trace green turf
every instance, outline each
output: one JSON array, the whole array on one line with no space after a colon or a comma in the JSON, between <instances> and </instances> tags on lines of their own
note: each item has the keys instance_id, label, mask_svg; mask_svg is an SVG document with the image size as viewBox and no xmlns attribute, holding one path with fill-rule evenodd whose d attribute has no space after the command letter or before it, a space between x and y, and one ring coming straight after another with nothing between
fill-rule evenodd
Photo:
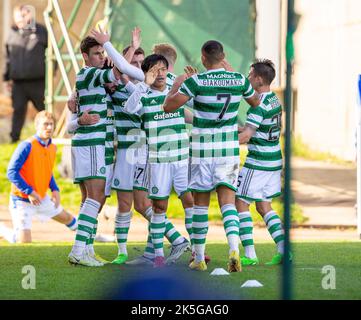
<instances>
[{"instance_id":1,"label":"green turf","mask_svg":"<svg viewBox=\"0 0 361 320\"><path fill-rule=\"evenodd\" d=\"M0 266L0 299L95 299L103 297L104 291L110 285L121 284L132 279L142 279L142 275L147 274L151 268L108 265L100 268L72 267L67 262L67 255L70 249L70 243L41 243L26 245L9 245L4 242L0 242L1 261ZM360 244L356 242L327 242L319 243L304 242L294 244L293 250L295 259L294 268L294 298L299 299L361 299L361 266ZM187 265L189 254L185 254L175 266L168 269L178 280L182 274L193 277L192 283L203 292L218 292L218 297L224 293L226 298L271 299L278 299L280 286L280 266L267 267L263 264L271 258L275 248L273 243L262 243L257 245L257 251L261 265L252 267L245 267L242 273L216 277L210 276L210 272L217 267L226 268L227 254L227 245L218 243L208 243L206 252L212 257L212 261L207 272L201 273L188 270ZM36 290L24 290L20 284L24 276L21 268L26 265L33 265L36 269ZM321 271L325 265L333 265L336 269L336 290L324 290L321 285L324 275ZM105 258L110 259L114 258L116 254L116 244L96 244L96 251ZM128 250L131 259L142 252L144 243L131 243ZM256 279L265 286L261 288L239 288L243 282L251 279Z\"/></svg>"}]
</instances>

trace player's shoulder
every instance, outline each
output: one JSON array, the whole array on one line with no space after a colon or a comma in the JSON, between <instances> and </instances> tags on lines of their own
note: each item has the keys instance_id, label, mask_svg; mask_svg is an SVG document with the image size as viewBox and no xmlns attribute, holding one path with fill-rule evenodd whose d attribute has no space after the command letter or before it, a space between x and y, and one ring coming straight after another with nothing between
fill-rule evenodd
<instances>
[{"instance_id":1,"label":"player's shoulder","mask_svg":"<svg viewBox=\"0 0 361 320\"><path fill-rule=\"evenodd\" d=\"M78 81L84 78L89 69L89 67L84 67L82 68L78 71L78 72L76 76L76 80Z\"/></svg>"},{"instance_id":2,"label":"player's shoulder","mask_svg":"<svg viewBox=\"0 0 361 320\"><path fill-rule=\"evenodd\" d=\"M77 76L80 76L85 75L91 73L95 73L98 69L99 71L99 68L88 66L84 66L86 67L81 68L77 74Z\"/></svg>"},{"instance_id":3,"label":"player's shoulder","mask_svg":"<svg viewBox=\"0 0 361 320\"><path fill-rule=\"evenodd\" d=\"M17 149L21 150L28 149L30 150L33 144L37 141L35 137L36 136L31 136L33 137L30 137L22 141L18 144Z\"/></svg>"},{"instance_id":4,"label":"player's shoulder","mask_svg":"<svg viewBox=\"0 0 361 320\"><path fill-rule=\"evenodd\" d=\"M25 140L21 141L17 146L14 153L13 157L19 157L20 155L25 156L23 155L27 156L30 153L32 149L33 141L36 138L34 137L30 137Z\"/></svg>"},{"instance_id":5,"label":"player's shoulder","mask_svg":"<svg viewBox=\"0 0 361 320\"><path fill-rule=\"evenodd\" d=\"M281 103L279 99L276 94L272 91L271 91L269 92L268 92L260 94L260 107L266 111L268 111L272 110L276 108L281 108Z\"/></svg>"}]
</instances>

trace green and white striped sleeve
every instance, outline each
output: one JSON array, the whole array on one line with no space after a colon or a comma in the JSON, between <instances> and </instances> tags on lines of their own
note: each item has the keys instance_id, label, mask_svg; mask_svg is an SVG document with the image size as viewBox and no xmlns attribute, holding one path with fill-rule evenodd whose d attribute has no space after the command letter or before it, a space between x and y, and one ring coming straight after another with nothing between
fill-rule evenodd
<instances>
[{"instance_id":1,"label":"green and white striped sleeve","mask_svg":"<svg viewBox=\"0 0 361 320\"><path fill-rule=\"evenodd\" d=\"M90 90L105 84L106 83L110 83L115 81L116 79L112 69L108 69L104 70L98 68L92 67L81 70L85 72L80 72L77 77L76 86L77 90L85 89Z\"/></svg>"},{"instance_id":2,"label":"green and white striped sleeve","mask_svg":"<svg viewBox=\"0 0 361 320\"><path fill-rule=\"evenodd\" d=\"M259 106L255 107L252 107L248 109L246 123L253 127L257 129L261 124L264 118L263 109Z\"/></svg>"},{"instance_id":3,"label":"green and white striped sleeve","mask_svg":"<svg viewBox=\"0 0 361 320\"><path fill-rule=\"evenodd\" d=\"M197 75L193 75L193 76L185 80L182 85L179 89L178 92L187 96L193 98L197 95L198 89L198 85L196 79Z\"/></svg>"},{"instance_id":4,"label":"green and white striped sleeve","mask_svg":"<svg viewBox=\"0 0 361 320\"><path fill-rule=\"evenodd\" d=\"M252 97L255 93L255 92L251 84L247 78L245 78L245 82L243 88L244 86L244 91L243 96L244 98L248 98Z\"/></svg>"}]
</instances>

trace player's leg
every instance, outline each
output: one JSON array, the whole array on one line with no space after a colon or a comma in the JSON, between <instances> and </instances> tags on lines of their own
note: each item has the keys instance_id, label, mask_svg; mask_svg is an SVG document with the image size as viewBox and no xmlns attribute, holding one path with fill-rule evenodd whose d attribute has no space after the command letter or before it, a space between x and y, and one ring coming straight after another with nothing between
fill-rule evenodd
<instances>
[{"instance_id":1,"label":"player's leg","mask_svg":"<svg viewBox=\"0 0 361 320\"><path fill-rule=\"evenodd\" d=\"M192 224L192 228L194 247L194 259L191 259L189 267L194 270L204 271L207 270L205 250L206 242L206 238L208 231L208 211L210 200L210 193L214 188L213 184L212 171L211 169L212 165L197 158L192 158L190 168L190 176L189 189L192 191L194 199L194 204Z\"/></svg>"},{"instance_id":2,"label":"player's leg","mask_svg":"<svg viewBox=\"0 0 361 320\"><path fill-rule=\"evenodd\" d=\"M235 205L235 191L224 185L221 185L217 187L218 202L221 209L223 220L223 224L227 238L228 243L229 247L229 253L228 272L241 272L241 267L239 255L239 220L237 212Z\"/></svg>"},{"instance_id":3,"label":"player's leg","mask_svg":"<svg viewBox=\"0 0 361 320\"><path fill-rule=\"evenodd\" d=\"M149 166L150 170L149 191L149 197L153 203L153 214L151 218L151 235L155 253L154 267L161 267L165 265L165 262L163 246L166 227L166 213L168 205L168 199L171 191L172 183L171 167L169 163L150 163Z\"/></svg>"},{"instance_id":4,"label":"player's leg","mask_svg":"<svg viewBox=\"0 0 361 320\"><path fill-rule=\"evenodd\" d=\"M213 180L216 187L218 197L218 201L221 211L223 219L223 223L229 246L229 257L228 270L231 272L237 272L241 271L241 266L239 256L239 219L235 204L235 192L237 189L237 180L239 172L239 160L232 157L228 158L215 158L214 163Z\"/></svg>"},{"instance_id":5,"label":"player's leg","mask_svg":"<svg viewBox=\"0 0 361 320\"><path fill-rule=\"evenodd\" d=\"M135 259L128 264L153 264L154 258L155 258L153 242L152 241L150 229L150 224L153 213L152 201L148 197L148 193L147 188L144 188L138 184L139 185L134 185L133 195L134 197L134 209L142 215L148 222L148 235L145 250L142 256ZM139 170L135 171L138 172ZM142 180L137 180L140 181Z\"/></svg>"},{"instance_id":6,"label":"player's leg","mask_svg":"<svg viewBox=\"0 0 361 320\"><path fill-rule=\"evenodd\" d=\"M243 167L239 174L238 179L238 183L236 197L236 206L240 222L240 228L239 230L241 242L244 249L246 253L241 258L242 265L255 265L259 263L255 250L253 238L253 223L249 209L249 206L252 201L249 197L254 195L248 195L249 190L249 186L251 183L251 178L253 174L248 168Z\"/></svg>"},{"instance_id":7,"label":"player's leg","mask_svg":"<svg viewBox=\"0 0 361 320\"><path fill-rule=\"evenodd\" d=\"M149 178L149 165L147 162L146 148L141 148L141 150L137 150L140 155L137 159L137 165L135 166L133 186L134 205L134 209L142 215L148 222L148 235L145 250L142 256L138 257L128 263L134 265L153 264L155 256L154 252L154 248L151 236L150 227L151 218L153 213L152 201L148 198Z\"/></svg>"},{"instance_id":8,"label":"player's leg","mask_svg":"<svg viewBox=\"0 0 361 320\"><path fill-rule=\"evenodd\" d=\"M128 260L127 245L127 241L131 220L133 214L131 210L133 199L133 183L136 161L135 153L137 149L131 148L118 149L117 154L112 185L112 188L117 191L117 195L118 207L115 219L115 232L118 248L118 256L111 262L115 264L123 264Z\"/></svg>"},{"instance_id":9,"label":"player's leg","mask_svg":"<svg viewBox=\"0 0 361 320\"><path fill-rule=\"evenodd\" d=\"M32 221L32 217L35 212L32 204L21 201L16 201L16 206L17 206L16 210L12 211L13 225L14 225L16 241L18 243L31 243L32 241L31 229Z\"/></svg>"},{"instance_id":10,"label":"player's leg","mask_svg":"<svg viewBox=\"0 0 361 320\"><path fill-rule=\"evenodd\" d=\"M253 238L253 223L251 215L249 209L249 203L245 202L245 200L236 197L236 206L239 218L239 222L240 226L239 230L240 238L242 245L244 249L244 256L241 257L241 261L242 265L246 266L251 265L255 265L259 263L256 253Z\"/></svg>"},{"instance_id":11,"label":"player's leg","mask_svg":"<svg viewBox=\"0 0 361 320\"><path fill-rule=\"evenodd\" d=\"M154 262L154 267L163 267L165 264L164 252L163 247L164 242L165 226L165 220L166 212L168 204L168 199L153 199L153 210L154 212L151 218L151 226L150 226L152 242L153 244L155 257Z\"/></svg>"},{"instance_id":12,"label":"player's leg","mask_svg":"<svg viewBox=\"0 0 361 320\"><path fill-rule=\"evenodd\" d=\"M190 241L180 236L180 240L177 244L176 242L172 243L172 249L170 254L167 259L167 264L173 263L185 252L191 249L191 245L193 236L191 231L193 214L194 206L192 193L188 189L189 180L188 177L189 171L188 158L186 162L182 162L170 163L172 172L173 180L173 186L180 200L185 211L185 226L188 222L188 229L186 228L190 238L189 237Z\"/></svg>"},{"instance_id":13,"label":"player's leg","mask_svg":"<svg viewBox=\"0 0 361 320\"><path fill-rule=\"evenodd\" d=\"M77 227L77 219L71 214L64 210L60 204L56 207L54 202L50 198L47 194L42 200L40 205L35 207L35 214L39 217L41 221L46 221L52 219L58 222L67 226L70 230L75 231Z\"/></svg>"},{"instance_id":14,"label":"player's leg","mask_svg":"<svg viewBox=\"0 0 361 320\"><path fill-rule=\"evenodd\" d=\"M208 231L208 211L210 200L210 192L198 192L194 191L194 205L192 225L192 229L194 245L194 250L195 254L194 259L189 265L190 268L194 270L204 271L208 269L205 260L205 254L206 238Z\"/></svg>"},{"instance_id":15,"label":"player's leg","mask_svg":"<svg viewBox=\"0 0 361 320\"><path fill-rule=\"evenodd\" d=\"M277 254L273 256L272 260L265 265L272 265L281 264L283 260L284 256L284 229L281 220L279 216L273 209L270 201L256 202L256 208L263 218L267 226L267 228L272 238L276 244L277 248Z\"/></svg>"},{"instance_id":16,"label":"player's leg","mask_svg":"<svg viewBox=\"0 0 361 320\"><path fill-rule=\"evenodd\" d=\"M77 228L77 220L75 216L64 210L62 210L62 212L51 218L54 220L62 224L66 225L70 230L75 231Z\"/></svg>"},{"instance_id":17,"label":"player's leg","mask_svg":"<svg viewBox=\"0 0 361 320\"><path fill-rule=\"evenodd\" d=\"M86 245L91 237L94 229L97 224L97 217L100 209L105 201L104 188L105 190L105 179L91 179L83 181L87 192L87 197L80 211L78 219L78 227L75 239L75 243L69 256L69 261L75 264L79 264L99 266L104 265L101 263L95 263L87 264L84 255L87 255L86 249Z\"/></svg>"},{"instance_id":18,"label":"player's leg","mask_svg":"<svg viewBox=\"0 0 361 320\"><path fill-rule=\"evenodd\" d=\"M86 243L86 252L89 257L93 260L95 259L99 262L103 263L107 263L109 262L105 260L95 253L94 246L93 246L96 235L98 224L99 223L96 223L93 228L92 235L88 239ZM84 182L80 182L79 185L81 192L81 202L80 209L81 209L87 197L87 192L85 187Z\"/></svg>"},{"instance_id":19,"label":"player's leg","mask_svg":"<svg viewBox=\"0 0 361 320\"><path fill-rule=\"evenodd\" d=\"M89 257L94 260L103 264L106 264L110 262L103 258L95 252L94 246L94 242L96 237L98 226L98 221L97 219L97 223L94 225L92 234L90 238L88 240L86 246L86 250ZM113 172L112 165L107 165L106 167L106 171L105 192L105 198L110 197L111 189L111 183ZM82 193L82 204L85 200L87 198L83 196L83 191ZM98 214L102 211L103 205L105 204L101 205ZM86 194L86 188L85 190L85 196Z\"/></svg>"},{"instance_id":20,"label":"player's leg","mask_svg":"<svg viewBox=\"0 0 361 320\"><path fill-rule=\"evenodd\" d=\"M282 263L283 259L284 251L284 229L281 220L279 216L273 209L271 203L273 198L278 197L281 193L281 170L276 171L272 171L268 172L263 171L259 171L262 176L265 183L262 189L262 201L256 201L256 208L263 218L267 226L267 228L270 234L277 246L277 253L267 265L271 265L278 264Z\"/></svg>"},{"instance_id":21,"label":"player's leg","mask_svg":"<svg viewBox=\"0 0 361 320\"><path fill-rule=\"evenodd\" d=\"M148 199L149 177L149 165L138 164L135 169L134 182L134 204L135 210L139 212L146 219L150 222L153 214L152 202ZM172 250L176 246L182 243L186 240L176 229L172 223L169 220L166 214L165 221L165 236L172 246ZM151 238L151 234L149 234L147 240L144 256L146 259L141 258L136 260L141 263L146 262L148 265L149 259L154 260L154 251L153 244ZM138 263L134 261L134 264Z\"/></svg>"},{"instance_id":22,"label":"player's leg","mask_svg":"<svg viewBox=\"0 0 361 320\"><path fill-rule=\"evenodd\" d=\"M133 201L133 183L136 161L135 153L137 149L131 148L123 148L117 150L116 160L114 170L112 184L112 189L117 190L117 198L118 206L115 221L115 226L114 230L117 241L118 248L118 252L117 256L112 263L117 264L122 264L126 262L128 258L127 247L126 249L129 229L131 221L132 213L131 209Z\"/></svg>"},{"instance_id":23,"label":"player's leg","mask_svg":"<svg viewBox=\"0 0 361 320\"><path fill-rule=\"evenodd\" d=\"M32 217L35 211L30 203L24 201L16 200L10 197L9 206L9 210L11 215L13 228L8 228L3 225L1 227L1 234L5 239L11 243L17 243L15 242L24 243L30 243L32 240L31 233L31 229Z\"/></svg>"},{"instance_id":24,"label":"player's leg","mask_svg":"<svg viewBox=\"0 0 361 320\"><path fill-rule=\"evenodd\" d=\"M127 243L128 234L131 221L132 213L131 209L133 201L133 193L125 191L117 191L118 209L115 218L115 233L117 241L118 249L118 253L116 258L111 262L114 264L123 264L128 260Z\"/></svg>"}]
</instances>

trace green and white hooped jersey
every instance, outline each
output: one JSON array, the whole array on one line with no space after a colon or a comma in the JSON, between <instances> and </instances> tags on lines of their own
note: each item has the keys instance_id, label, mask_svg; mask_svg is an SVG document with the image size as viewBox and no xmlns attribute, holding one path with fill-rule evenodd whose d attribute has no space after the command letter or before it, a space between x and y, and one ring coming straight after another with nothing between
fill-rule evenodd
<instances>
[{"instance_id":1,"label":"green and white hooped jersey","mask_svg":"<svg viewBox=\"0 0 361 320\"><path fill-rule=\"evenodd\" d=\"M262 93L260 97L261 101L260 106L248 110L246 123L256 128L257 129L255 135L250 140L248 144L248 153L244 167L252 169L268 171L282 170L282 155L279 141L281 130L281 125L282 107L278 98L272 91L267 93Z\"/></svg>"},{"instance_id":2,"label":"green and white hooped jersey","mask_svg":"<svg viewBox=\"0 0 361 320\"><path fill-rule=\"evenodd\" d=\"M149 89L145 95L141 98L140 103L142 107L139 111L142 121L142 126L146 133L149 151L148 156L149 162L154 163L176 162L188 159L189 153L189 138L186 129L184 115L184 108L182 107L174 112L166 113L161 108L169 91L168 86L163 92L152 89Z\"/></svg>"},{"instance_id":3,"label":"green and white hooped jersey","mask_svg":"<svg viewBox=\"0 0 361 320\"><path fill-rule=\"evenodd\" d=\"M141 120L139 115L135 114L129 114L124 112L123 108L131 93L126 89L124 84L119 84L116 89L116 90L112 95L112 99L114 108L115 120L117 136L117 149L126 149L130 147L134 147L136 148L141 147L141 145L145 144L145 132L141 130Z\"/></svg>"},{"instance_id":4,"label":"green and white hooped jersey","mask_svg":"<svg viewBox=\"0 0 361 320\"><path fill-rule=\"evenodd\" d=\"M254 90L246 77L240 73L225 71L225 69L221 68L194 75L186 80L182 85L179 92L193 98L194 103L193 107L194 113L193 125L191 139L191 151L192 163L197 163L197 158L211 162L213 158L222 158L232 163L239 163L238 118L238 109L242 97L248 98L254 95Z\"/></svg>"},{"instance_id":5,"label":"green and white hooped jersey","mask_svg":"<svg viewBox=\"0 0 361 320\"><path fill-rule=\"evenodd\" d=\"M107 109L106 126L106 130L105 151L105 163L106 165L110 165L114 163L115 152L114 151L114 141L115 135L114 137L115 126L114 109L111 96L108 93L106 97L107 101Z\"/></svg>"},{"instance_id":6,"label":"green and white hooped jersey","mask_svg":"<svg viewBox=\"0 0 361 320\"><path fill-rule=\"evenodd\" d=\"M106 121L107 113L106 92L104 86L105 83L109 83L116 80L111 69L103 70L93 67L83 67L76 76L76 91L77 89L79 99L78 104L78 118L82 115L85 110L91 109L90 114L98 114L100 118L99 122L93 125L81 126L77 129L72 139L72 146L76 147L79 146L87 146L104 145L106 136Z\"/></svg>"}]
</instances>

